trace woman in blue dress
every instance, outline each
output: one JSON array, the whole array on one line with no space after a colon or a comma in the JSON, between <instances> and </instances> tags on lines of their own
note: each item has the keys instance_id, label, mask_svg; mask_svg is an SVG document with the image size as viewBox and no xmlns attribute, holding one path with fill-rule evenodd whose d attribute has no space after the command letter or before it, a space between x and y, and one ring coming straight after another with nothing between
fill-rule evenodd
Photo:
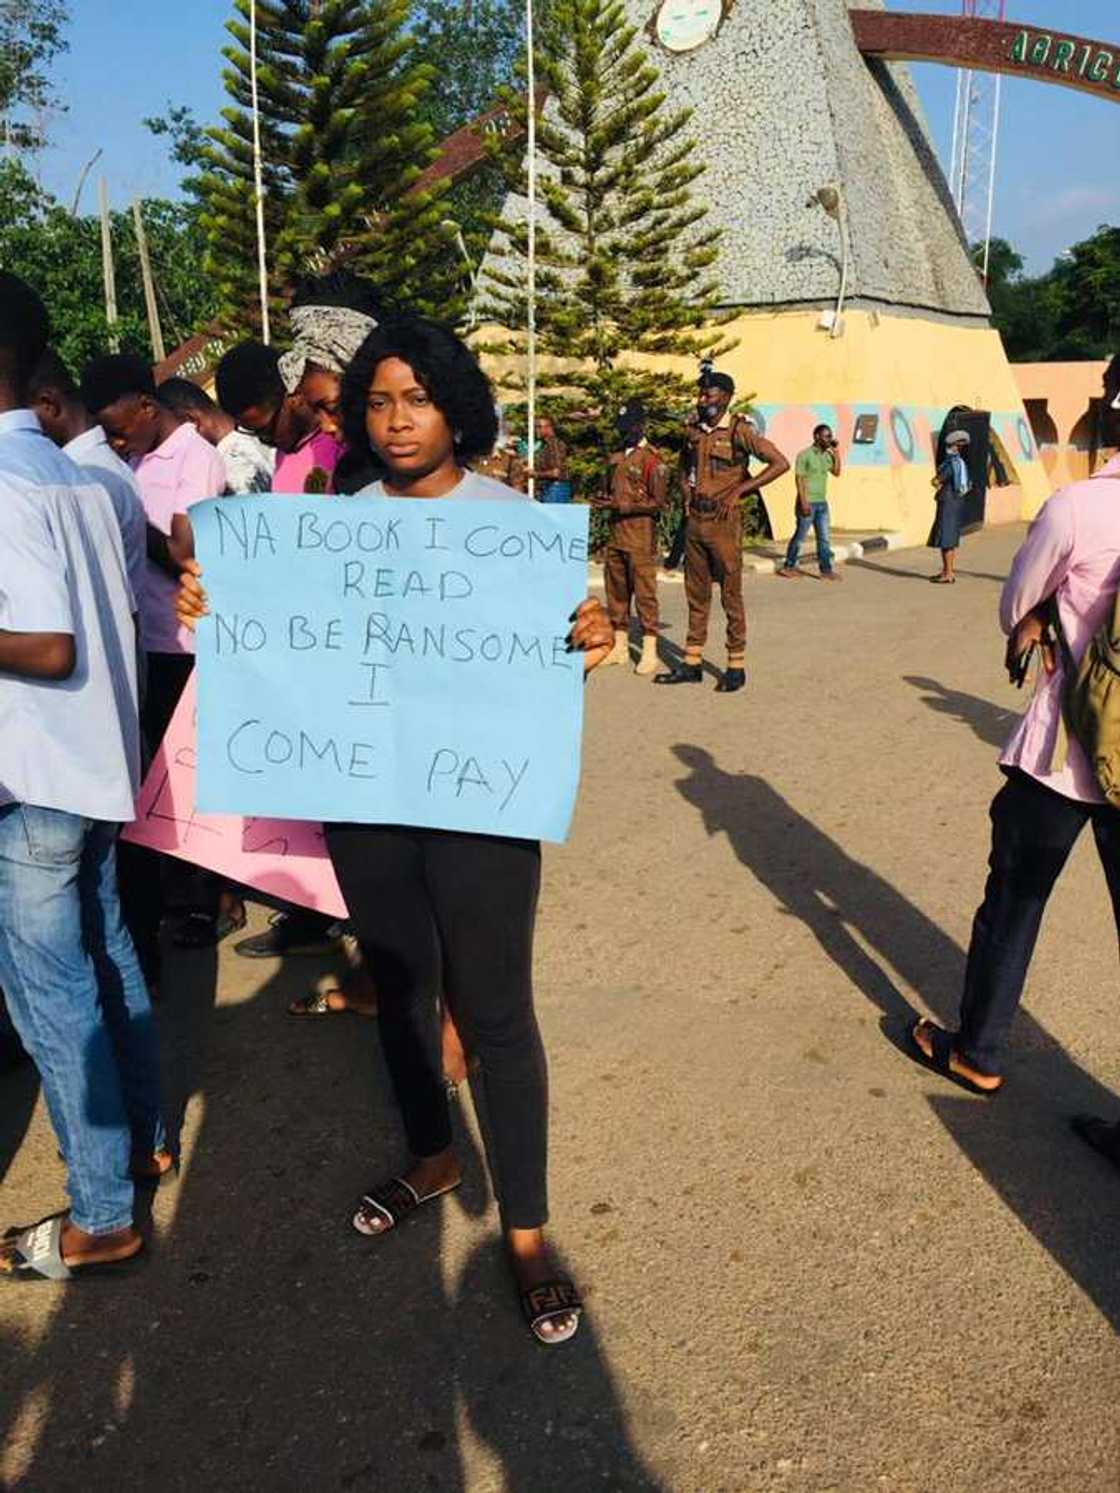
<instances>
[{"instance_id":1,"label":"woman in blue dress","mask_svg":"<svg viewBox=\"0 0 1120 1493\"><path fill-rule=\"evenodd\" d=\"M964 500L970 489L970 477L964 456L971 439L965 431L956 430L946 437L946 457L938 468L932 484L937 490L937 512L927 545L942 551L942 572L930 579L936 584L955 584L955 558L960 545Z\"/></svg>"}]
</instances>

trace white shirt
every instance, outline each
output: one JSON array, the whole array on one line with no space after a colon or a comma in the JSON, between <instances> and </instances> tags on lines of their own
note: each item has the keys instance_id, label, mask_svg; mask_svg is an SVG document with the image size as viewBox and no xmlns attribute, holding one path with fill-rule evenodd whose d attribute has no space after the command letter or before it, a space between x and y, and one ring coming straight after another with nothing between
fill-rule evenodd
<instances>
[{"instance_id":1,"label":"white shirt","mask_svg":"<svg viewBox=\"0 0 1120 1493\"><path fill-rule=\"evenodd\" d=\"M133 471L113 450L101 426L96 424L61 448L72 460L105 488L112 502L122 536L127 574L138 609L142 608L147 552L147 520Z\"/></svg>"},{"instance_id":2,"label":"white shirt","mask_svg":"<svg viewBox=\"0 0 1120 1493\"><path fill-rule=\"evenodd\" d=\"M225 465L228 494L237 495L271 491L275 465L275 452L247 432L235 428L218 441L216 447Z\"/></svg>"},{"instance_id":3,"label":"white shirt","mask_svg":"<svg viewBox=\"0 0 1120 1493\"><path fill-rule=\"evenodd\" d=\"M125 567L123 542L109 493L46 438L31 410L0 413L0 630L63 633L75 638L76 665L69 679L56 681L23 678L0 671L0 803L20 802L114 823L132 819L140 765L133 613L135 606Z\"/></svg>"}]
</instances>

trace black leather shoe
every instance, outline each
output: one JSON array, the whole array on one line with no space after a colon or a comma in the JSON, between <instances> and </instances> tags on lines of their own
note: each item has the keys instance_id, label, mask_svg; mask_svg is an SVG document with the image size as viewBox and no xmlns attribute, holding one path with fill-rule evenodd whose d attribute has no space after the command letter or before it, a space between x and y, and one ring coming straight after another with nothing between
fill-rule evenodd
<instances>
[{"instance_id":1,"label":"black leather shoe","mask_svg":"<svg viewBox=\"0 0 1120 1493\"><path fill-rule=\"evenodd\" d=\"M701 683L703 676L702 665L677 664L668 672L657 674L654 679L654 684L673 685L695 683Z\"/></svg>"},{"instance_id":2,"label":"black leather shoe","mask_svg":"<svg viewBox=\"0 0 1120 1493\"><path fill-rule=\"evenodd\" d=\"M716 692L727 693L735 692L745 687L746 683L746 670L741 668L727 668L722 678L716 687Z\"/></svg>"}]
</instances>

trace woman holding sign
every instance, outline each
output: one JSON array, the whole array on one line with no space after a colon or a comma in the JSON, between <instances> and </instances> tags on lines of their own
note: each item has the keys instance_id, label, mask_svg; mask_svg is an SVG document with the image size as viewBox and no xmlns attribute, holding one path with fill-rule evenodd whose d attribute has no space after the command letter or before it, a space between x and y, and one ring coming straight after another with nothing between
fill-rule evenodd
<instances>
[{"instance_id":1,"label":"woman holding sign","mask_svg":"<svg viewBox=\"0 0 1120 1493\"><path fill-rule=\"evenodd\" d=\"M547 1072L532 995L532 949L540 874L540 848L534 841L452 831L369 824L327 825L330 858L379 992L379 1026L384 1053L402 1115L411 1159L399 1174L374 1186L359 1200L352 1227L372 1239L390 1231L422 1205L458 1187L461 1179L439 1059L437 1000L445 989L467 1047L478 1062L488 1117L488 1153L509 1256L527 1322L539 1342L552 1346L570 1340L578 1328L581 1305L573 1283L557 1274L542 1233L547 1217ZM525 495L469 470L468 464L490 452L498 429L491 386L468 348L449 329L425 319L402 316L373 330L347 370L342 391L345 432L350 452L382 467L386 477L363 491L363 496L529 501ZM615 640L603 605L588 599L576 612L568 646L584 653L586 672L603 661ZM206 611L196 568L182 579L179 616L192 621Z\"/></svg>"}]
</instances>

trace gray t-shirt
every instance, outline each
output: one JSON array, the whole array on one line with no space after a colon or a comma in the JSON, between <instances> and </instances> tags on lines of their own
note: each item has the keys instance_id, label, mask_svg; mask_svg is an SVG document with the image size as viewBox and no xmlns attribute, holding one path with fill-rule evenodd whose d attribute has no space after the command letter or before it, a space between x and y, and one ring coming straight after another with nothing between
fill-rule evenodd
<instances>
[{"instance_id":1,"label":"gray t-shirt","mask_svg":"<svg viewBox=\"0 0 1120 1493\"><path fill-rule=\"evenodd\" d=\"M468 469L455 488L443 496L443 500L487 500L532 501L526 494L497 481ZM388 497L380 480L367 486L355 495L363 497Z\"/></svg>"}]
</instances>

